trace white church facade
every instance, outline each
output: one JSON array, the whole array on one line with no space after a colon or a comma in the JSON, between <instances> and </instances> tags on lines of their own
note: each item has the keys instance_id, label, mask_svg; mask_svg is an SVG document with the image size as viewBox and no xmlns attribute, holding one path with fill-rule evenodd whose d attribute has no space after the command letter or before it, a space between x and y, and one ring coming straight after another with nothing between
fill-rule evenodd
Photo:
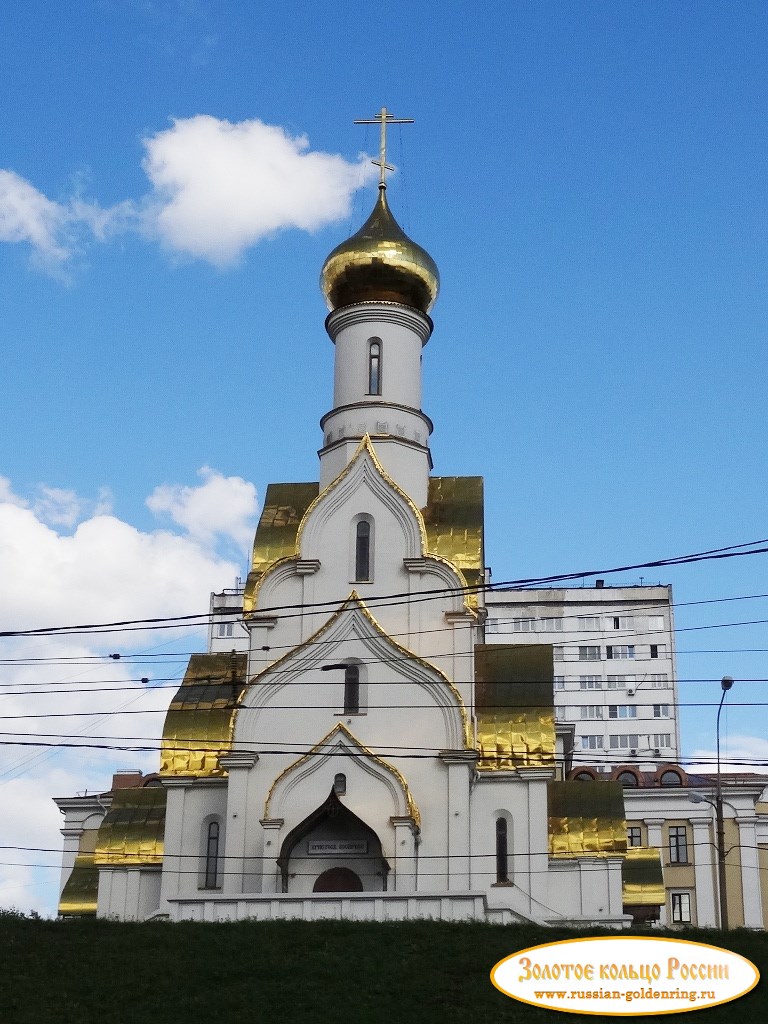
<instances>
[{"instance_id":1,"label":"white church facade","mask_svg":"<svg viewBox=\"0 0 768 1024\"><path fill-rule=\"evenodd\" d=\"M120 774L106 794L56 800L65 817L61 915L94 914L121 919L221 920L337 917L376 920L423 918L620 926L657 916L665 897L658 849L629 846L621 782L568 780L575 726L555 721L553 644L487 643L482 479L434 476L428 441L433 426L421 408L422 352L432 333L431 309L438 292L438 271L430 256L402 232L390 212L383 179L372 214L359 231L329 254L320 280L330 310L325 326L336 350L332 408L322 419L318 481L274 484L266 492L245 589L213 597L210 651L194 655L166 717L158 773L148 776Z\"/></svg>"}]
</instances>

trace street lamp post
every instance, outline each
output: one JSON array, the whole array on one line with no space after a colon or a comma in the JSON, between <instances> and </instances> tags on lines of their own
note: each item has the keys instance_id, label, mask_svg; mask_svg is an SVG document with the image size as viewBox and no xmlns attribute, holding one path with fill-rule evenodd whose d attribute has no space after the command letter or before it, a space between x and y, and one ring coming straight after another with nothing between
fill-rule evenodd
<instances>
[{"instance_id":1,"label":"street lamp post","mask_svg":"<svg viewBox=\"0 0 768 1024\"><path fill-rule=\"evenodd\" d=\"M726 695L733 685L733 678L726 676L721 679L721 687L722 693L718 709L716 725L717 762L715 811L716 815L718 866L718 879L720 922L721 930L729 930L727 905L724 820L720 752L720 717Z\"/></svg>"}]
</instances>

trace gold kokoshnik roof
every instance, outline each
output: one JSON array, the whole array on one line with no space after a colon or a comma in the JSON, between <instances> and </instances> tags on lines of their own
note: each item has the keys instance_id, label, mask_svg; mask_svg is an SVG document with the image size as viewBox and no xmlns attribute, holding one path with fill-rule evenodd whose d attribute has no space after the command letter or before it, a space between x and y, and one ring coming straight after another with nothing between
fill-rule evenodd
<instances>
[{"instance_id":1,"label":"gold kokoshnik roof","mask_svg":"<svg viewBox=\"0 0 768 1024\"><path fill-rule=\"evenodd\" d=\"M403 232L389 209L384 187L380 187L377 201L369 218L357 232L334 249L326 260L321 273L321 289L330 310L357 303L388 301L403 304L428 313L435 301L439 290L439 274L437 266L429 254Z\"/></svg>"},{"instance_id":2,"label":"gold kokoshnik roof","mask_svg":"<svg viewBox=\"0 0 768 1024\"><path fill-rule=\"evenodd\" d=\"M475 646L475 666L478 761L478 770L511 770L521 767L554 766L555 743L552 648L546 645L520 645L484 644Z\"/></svg>"},{"instance_id":3,"label":"gold kokoshnik roof","mask_svg":"<svg viewBox=\"0 0 768 1024\"><path fill-rule=\"evenodd\" d=\"M664 906L666 898L660 852L657 848L629 847L622 866L622 879L623 905L628 906Z\"/></svg>"},{"instance_id":4,"label":"gold kokoshnik roof","mask_svg":"<svg viewBox=\"0 0 768 1024\"><path fill-rule=\"evenodd\" d=\"M428 504L422 511L426 530L428 553L443 557L461 570L470 587L482 584L484 568L483 533L484 512L483 478L479 477L433 477L429 479ZM259 579L278 559L297 556L296 543L299 526L306 511L319 493L319 483L270 483L267 490L255 537L251 566L244 594L244 612L254 612L254 595ZM476 593L469 593L469 604L476 603Z\"/></svg>"},{"instance_id":5,"label":"gold kokoshnik roof","mask_svg":"<svg viewBox=\"0 0 768 1024\"><path fill-rule=\"evenodd\" d=\"M623 790L620 783L604 781L560 781L548 783L549 850L551 857L602 856L623 856L627 850L627 840Z\"/></svg>"},{"instance_id":6,"label":"gold kokoshnik roof","mask_svg":"<svg viewBox=\"0 0 768 1024\"><path fill-rule=\"evenodd\" d=\"M166 803L166 790L161 786L152 786L144 788L133 788L115 791L112 797L112 803L98 830L94 861L97 866L144 866L161 864L163 858Z\"/></svg>"},{"instance_id":7,"label":"gold kokoshnik roof","mask_svg":"<svg viewBox=\"0 0 768 1024\"><path fill-rule=\"evenodd\" d=\"M71 873L65 884L59 901L58 912L60 916L95 916L97 909L98 881L98 869L95 864L94 852L77 853Z\"/></svg>"},{"instance_id":8,"label":"gold kokoshnik roof","mask_svg":"<svg viewBox=\"0 0 768 1024\"><path fill-rule=\"evenodd\" d=\"M172 701L166 716L161 747L160 775L209 776L224 776L227 772L219 766L218 758L230 750L234 714L238 699L245 686L246 663L247 655L243 653L196 654L191 656L182 684Z\"/></svg>"}]
</instances>

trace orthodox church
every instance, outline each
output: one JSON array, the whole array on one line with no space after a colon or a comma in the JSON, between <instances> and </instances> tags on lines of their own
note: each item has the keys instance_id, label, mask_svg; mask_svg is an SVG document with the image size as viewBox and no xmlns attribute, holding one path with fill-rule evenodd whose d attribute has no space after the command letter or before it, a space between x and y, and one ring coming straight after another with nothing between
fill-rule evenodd
<instances>
[{"instance_id":1,"label":"orthodox church","mask_svg":"<svg viewBox=\"0 0 768 1024\"><path fill-rule=\"evenodd\" d=\"M401 230L388 207L383 139L391 115L381 111L381 175L373 211L358 232L331 251L322 269L321 287L330 310L325 326L336 353L332 403L323 420L317 482L278 483L267 489L244 592L215 596L209 653L194 655L167 713L157 774L118 774L106 794L56 800L66 820L60 913L136 919L344 918L378 920L420 918L624 926L664 903L658 850L628 849L623 794L620 782L567 781L573 726L555 724L552 646L485 643L483 485L480 477L433 476L429 442L433 424L422 409L422 353L431 335L440 276L432 257Z\"/></svg>"}]
</instances>

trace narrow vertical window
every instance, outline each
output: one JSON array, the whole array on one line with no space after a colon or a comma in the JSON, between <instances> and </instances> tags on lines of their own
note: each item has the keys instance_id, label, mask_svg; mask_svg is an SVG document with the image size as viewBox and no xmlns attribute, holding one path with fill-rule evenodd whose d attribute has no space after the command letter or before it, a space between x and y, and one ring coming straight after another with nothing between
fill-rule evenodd
<instances>
[{"instance_id":1,"label":"narrow vertical window","mask_svg":"<svg viewBox=\"0 0 768 1024\"><path fill-rule=\"evenodd\" d=\"M218 866L219 852L220 826L217 821L213 821L208 824L206 847L205 876L205 889L212 889L216 888L218 884Z\"/></svg>"},{"instance_id":2,"label":"narrow vertical window","mask_svg":"<svg viewBox=\"0 0 768 1024\"><path fill-rule=\"evenodd\" d=\"M372 395L381 395L381 365L382 361L381 342L377 339L371 339L369 343L368 358L368 393Z\"/></svg>"},{"instance_id":3,"label":"narrow vertical window","mask_svg":"<svg viewBox=\"0 0 768 1024\"><path fill-rule=\"evenodd\" d=\"M496 882L509 882L508 865L508 824L506 818L500 817L496 819Z\"/></svg>"},{"instance_id":4,"label":"narrow vertical window","mask_svg":"<svg viewBox=\"0 0 768 1024\"><path fill-rule=\"evenodd\" d=\"M360 674L358 665L351 664L346 666L345 670L344 693L344 714L358 714L360 709Z\"/></svg>"},{"instance_id":5,"label":"narrow vertical window","mask_svg":"<svg viewBox=\"0 0 768 1024\"><path fill-rule=\"evenodd\" d=\"M370 581L370 550L371 530L370 523L365 520L360 520L357 524L356 528L355 549L355 581Z\"/></svg>"},{"instance_id":6,"label":"narrow vertical window","mask_svg":"<svg viewBox=\"0 0 768 1024\"><path fill-rule=\"evenodd\" d=\"M334 778L334 782L333 791L338 795L342 795L346 794L346 776L342 773L337 773Z\"/></svg>"}]
</instances>

